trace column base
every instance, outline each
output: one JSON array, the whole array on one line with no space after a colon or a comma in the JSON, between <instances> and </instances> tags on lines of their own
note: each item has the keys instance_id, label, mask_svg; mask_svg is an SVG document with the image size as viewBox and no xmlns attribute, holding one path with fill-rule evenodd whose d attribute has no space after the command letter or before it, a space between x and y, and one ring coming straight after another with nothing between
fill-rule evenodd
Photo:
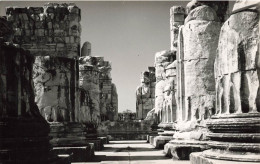
<instances>
[{"instance_id":1,"label":"column base","mask_svg":"<svg viewBox=\"0 0 260 164\"><path fill-rule=\"evenodd\" d=\"M60 160L51 150L51 146L49 143L50 138L48 135L49 131L49 127L46 121L42 117L36 118L27 118L23 117L13 118L10 117L6 118L0 118L0 158L1 164L14 164L20 163L33 164L37 163L42 164L56 164Z\"/></svg>"},{"instance_id":2,"label":"column base","mask_svg":"<svg viewBox=\"0 0 260 164\"><path fill-rule=\"evenodd\" d=\"M244 162L232 161L222 160L212 159L204 157L202 152L194 152L196 153L191 153L190 156L190 163L193 164L257 164L254 162Z\"/></svg>"},{"instance_id":3,"label":"column base","mask_svg":"<svg viewBox=\"0 0 260 164\"><path fill-rule=\"evenodd\" d=\"M164 151L163 151L167 157L172 157L181 160L189 160L189 157L192 152L200 152L204 150L208 149L208 141L199 141L193 140L195 141L189 140L172 140L164 146Z\"/></svg>"},{"instance_id":4,"label":"column base","mask_svg":"<svg viewBox=\"0 0 260 164\"><path fill-rule=\"evenodd\" d=\"M254 162L260 162L260 144L258 143L247 143L227 142L220 142L214 141L209 144L209 146L212 148L203 152L203 156L207 157L208 158L218 159L225 160L239 161Z\"/></svg>"},{"instance_id":5,"label":"column base","mask_svg":"<svg viewBox=\"0 0 260 164\"><path fill-rule=\"evenodd\" d=\"M95 144L90 142L93 142L92 138L91 141L86 138L87 134L86 129L84 126L84 124L72 122L60 123L56 122L54 123L50 123L51 131L50 136L53 138L49 141L53 147L53 151L58 155L64 154L68 154L71 156L71 160L74 162L81 162L90 161L93 156L94 156ZM96 143L98 149L100 144Z\"/></svg>"},{"instance_id":6,"label":"column base","mask_svg":"<svg viewBox=\"0 0 260 164\"><path fill-rule=\"evenodd\" d=\"M102 140L98 138L94 139L87 139L88 144L89 143L93 143L94 145L95 151L99 151L103 149L104 147Z\"/></svg>"},{"instance_id":7,"label":"column base","mask_svg":"<svg viewBox=\"0 0 260 164\"><path fill-rule=\"evenodd\" d=\"M105 144L109 144L109 138L107 137L98 137L101 141L103 145Z\"/></svg>"},{"instance_id":8,"label":"column base","mask_svg":"<svg viewBox=\"0 0 260 164\"><path fill-rule=\"evenodd\" d=\"M91 161L95 155L94 152L94 144L89 144L89 146L79 147L54 147L53 150L54 153L60 156L66 154L68 154L70 157L71 162L82 162Z\"/></svg>"},{"instance_id":9,"label":"column base","mask_svg":"<svg viewBox=\"0 0 260 164\"><path fill-rule=\"evenodd\" d=\"M169 141L173 139L173 137L171 136L156 136L154 139L153 144L152 145L157 149L163 149L165 144L169 142Z\"/></svg>"}]
</instances>

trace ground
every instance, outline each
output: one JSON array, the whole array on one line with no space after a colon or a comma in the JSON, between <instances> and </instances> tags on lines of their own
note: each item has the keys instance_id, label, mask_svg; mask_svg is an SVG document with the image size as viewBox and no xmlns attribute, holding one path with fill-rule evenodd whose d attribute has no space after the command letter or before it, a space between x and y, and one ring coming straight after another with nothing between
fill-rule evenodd
<instances>
[{"instance_id":1,"label":"ground","mask_svg":"<svg viewBox=\"0 0 260 164\"><path fill-rule=\"evenodd\" d=\"M180 164L190 164L190 162L188 161L180 161L178 160L165 157L162 150L155 149L149 144L145 142L147 141L143 141L137 140L139 141L110 141L110 143L105 145L105 148L101 151L96 151L95 154L96 155L92 162L80 163L72 163L75 164L127 164Z\"/></svg>"}]
</instances>

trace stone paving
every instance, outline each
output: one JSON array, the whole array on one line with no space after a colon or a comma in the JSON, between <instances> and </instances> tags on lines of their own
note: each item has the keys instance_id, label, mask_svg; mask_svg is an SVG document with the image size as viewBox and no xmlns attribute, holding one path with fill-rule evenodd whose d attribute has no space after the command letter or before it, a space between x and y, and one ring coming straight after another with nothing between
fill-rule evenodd
<instances>
[{"instance_id":1,"label":"stone paving","mask_svg":"<svg viewBox=\"0 0 260 164\"><path fill-rule=\"evenodd\" d=\"M82 163L72 163L75 164L99 164L97 163L106 164L158 164L187 164L191 163L188 161L181 161L165 157L162 150L155 149L149 144L145 142L147 141L141 140L136 140L134 141L112 141L111 140L109 144L104 145L104 150L95 152L95 157L92 162Z\"/></svg>"}]
</instances>

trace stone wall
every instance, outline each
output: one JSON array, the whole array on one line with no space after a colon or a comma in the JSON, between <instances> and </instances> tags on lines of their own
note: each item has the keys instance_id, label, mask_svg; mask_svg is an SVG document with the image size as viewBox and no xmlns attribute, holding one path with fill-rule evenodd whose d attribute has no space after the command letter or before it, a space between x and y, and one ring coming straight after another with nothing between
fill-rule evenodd
<instances>
[{"instance_id":1,"label":"stone wall","mask_svg":"<svg viewBox=\"0 0 260 164\"><path fill-rule=\"evenodd\" d=\"M154 108L155 94L155 80L156 82L155 73L155 68L153 67L148 67L148 71L142 72L141 77L141 85L139 86L138 87L136 91L136 109L137 119L145 119L148 113L149 112Z\"/></svg>"},{"instance_id":2,"label":"stone wall","mask_svg":"<svg viewBox=\"0 0 260 164\"><path fill-rule=\"evenodd\" d=\"M15 31L14 36L14 43L21 45L21 47L30 51L32 55L39 56L56 56L70 58L79 57L80 35L81 30L80 23L81 16L80 13L80 9L74 4L60 4L51 3L44 5L44 7L27 7L29 8L7 7L6 12L7 20L12 23L13 30Z\"/></svg>"},{"instance_id":3,"label":"stone wall","mask_svg":"<svg viewBox=\"0 0 260 164\"><path fill-rule=\"evenodd\" d=\"M77 58L79 57L80 35L81 30L80 27L80 9L73 4L61 4L63 5L49 3L42 7L14 8L10 7L6 9L7 19L12 25L14 32L14 42L18 44L23 48L30 51L30 53L36 57L34 65L34 78L35 92L36 96L35 100L43 116L50 122L63 121L75 121L75 113L79 106L77 99L78 83L78 63Z\"/></svg>"},{"instance_id":4,"label":"stone wall","mask_svg":"<svg viewBox=\"0 0 260 164\"><path fill-rule=\"evenodd\" d=\"M118 113L118 121L123 121L136 120L137 119L136 114L137 113L130 113L126 112L128 113L125 112L123 113Z\"/></svg>"},{"instance_id":5,"label":"stone wall","mask_svg":"<svg viewBox=\"0 0 260 164\"><path fill-rule=\"evenodd\" d=\"M152 134L151 127L153 123L152 121L148 121L142 120L143 121L135 120L127 120L122 121L106 121L102 122L98 128L98 135L101 136L108 136L109 138L109 140L145 140L147 139L147 135Z\"/></svg>"}]
</instances>

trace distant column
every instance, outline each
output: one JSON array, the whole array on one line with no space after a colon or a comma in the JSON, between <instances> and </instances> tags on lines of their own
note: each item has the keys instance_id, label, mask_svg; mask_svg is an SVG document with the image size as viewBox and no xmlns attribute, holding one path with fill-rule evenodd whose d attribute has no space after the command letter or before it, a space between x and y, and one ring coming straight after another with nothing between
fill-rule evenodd
<instances>
[{"instance_id":1,"label":"distant column","mask_svg":"<svg viewBox=\"0 0 260 164\"><path fill-rule=\"evenodd\" d=\"M85 42L82 47L81 50L81 56L91 56L91 43L89 42Z\"/></svg>"}]
</instances>

